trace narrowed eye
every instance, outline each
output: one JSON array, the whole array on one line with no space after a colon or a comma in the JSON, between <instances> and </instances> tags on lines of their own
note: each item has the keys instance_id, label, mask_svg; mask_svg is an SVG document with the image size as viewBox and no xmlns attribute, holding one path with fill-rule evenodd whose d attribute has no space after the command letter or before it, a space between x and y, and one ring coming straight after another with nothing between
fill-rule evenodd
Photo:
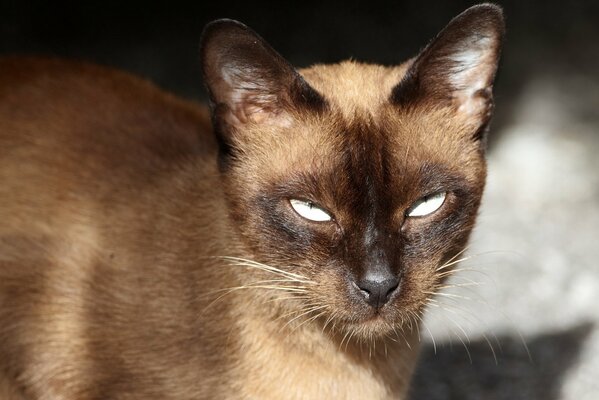
<instances>
[{"instance_id":1,"label":"narrowed eye","mask_svg":"<svg viewBox=\"0 0 599 400\"><path fill-rule=\"evenodd\" d=\"M299 200L295 199L289 199L290 203L293 209L302 217L311 221L321 222L330 221L332 218L330 214L310 201Z\"/></svg>"},{"instance_id":2,"label":"narrowed eye","mask_svg":"<svg viewBox=\"0 0 599 400\"><path fill-rule=\"evenodd\" d=\"M413 205L409 208L407 212L407 216L412 217L419 217L428 215L433 213L439 209L443 204L445 200L447 193L445 192L441 192L426 196L419 200Z\"/></svg>"}]
</instances>

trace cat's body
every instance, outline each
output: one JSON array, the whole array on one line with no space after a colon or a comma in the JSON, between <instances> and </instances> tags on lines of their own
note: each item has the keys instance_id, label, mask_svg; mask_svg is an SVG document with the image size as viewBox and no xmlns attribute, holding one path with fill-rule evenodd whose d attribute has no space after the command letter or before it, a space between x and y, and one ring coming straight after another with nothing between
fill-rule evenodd
<instances>
[{"instance_id":1,"label":"cat's body","mask_svg":"<svg viewBox=\"0 0 599 400\"><path fill-rule=\"evenodd\" d=\"M273 322L268 308L252 307L252 297L243 291L232 293L207 308L215 296L202 296L203 292L241 285L228 268L214 268L223 263L206 257L219 255L244 256L229 243L232 236L219 187L215 145L206 110L170 97L139 80L104 68L63 62L11 59L0 61L0 70L16 69L11 82L0 81L0 131L18 134L1 137L2 205L0 291L2 302L13 307L1 309L3 367L10 366L9 374L24 374L17 379L39 383L26 391L34 398L148 398L224 398L253 392L254 398L265 398L268 392L276 398L317 398L334 381L330 398L343 398L360 393L380 398L385 389L359 354L339 352L339 344L324 338L318 328L307 335ZM395 374L397 357L384 358L380 369L402 378L405 374ZM92 90L95 113L79 114L76 110L89 98ZM118 140L99 126L122 126ZM94 182L110 162L110 179ZM63 93L50 104L44 102L47 93ZM97 135L84 134L87 126L95 126ZM27 82L14 81L15 75L26 76ZM390 346L391 354L406 346ZM236 382L235 389L222 382Z\"/></svg>"},{"instance_id":2,"label":"cat's body","mask_svg":"<svg viewBox=\"0 0 599 400\"><path fill-rule=\"evenodd\" d=\"M403 398L417 354L417 319L446 271L437 269L462 250L474 220L484 182L485 169L479 129L489 120L488 104L479 110L476 102L464 108L434 107L434 92L417 93L439 82L411 84L406 77L436 66L433 55L392 68L351 63L311 67L297 76L264 46L247 53L246 40L261 46L254 35L236 23L220 22L206 32L203 47L204 72L214 106L213 131L208 109L173 97L136 78L103 67L49 60L3 59L0 68L0 397L10 399L229 399ZM419 231L425 219L410 220L406 209L433 190L446 190L444 218L434 230ZM336 217L327 222L306 221L292 212L288 199L315 200ZM462 17L462 26L477 17L501 35L500 11L488 5ZM219 66L233 49L255 64L250 68ZM375 297L372 281L388 274L398 281ZM493 42L493 61L481 90L491 87L499 45ZM242 72L262 69L262 74L248 86ZM261 92L262 77L285 87ZM427 243L426 236L443 235L445 243ZM232 46L216 46L225 37Z\"/></svg>"}]
</instances>

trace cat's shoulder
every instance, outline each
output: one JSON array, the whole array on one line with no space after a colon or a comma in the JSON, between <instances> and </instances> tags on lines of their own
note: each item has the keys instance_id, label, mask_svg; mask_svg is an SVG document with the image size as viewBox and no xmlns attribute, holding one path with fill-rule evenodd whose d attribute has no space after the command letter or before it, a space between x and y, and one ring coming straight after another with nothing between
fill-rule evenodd
<instances>
[{"instance_id":1,"label":"cat's shoulder","mask_svg":"<svg viewBox=\"0 0 599 400\"><path fill-rule=\"evenodd\" d=\"M180 98L160 88L151 82L124 71L83 61L67 60L58 58L9 56L0 58L0 125L4 128L0 134L0 139L8 140L16 144L21 141L29 143L48 140L58 143L92 143L99 146L103 143L114 150L145 148L161 153L170 149L184 152L196 150L213 152L216 145L212 137L209 110L196 102Z\"/></svg>"}]
</instances>

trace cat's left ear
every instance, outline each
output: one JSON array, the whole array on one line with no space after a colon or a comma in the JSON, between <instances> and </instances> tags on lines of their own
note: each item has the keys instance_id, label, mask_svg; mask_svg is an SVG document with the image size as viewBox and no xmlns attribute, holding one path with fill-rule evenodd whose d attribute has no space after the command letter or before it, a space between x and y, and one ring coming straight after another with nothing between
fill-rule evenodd
<instances>
[{"instance_id":1,"label":"cat's left ear","mask_svg":"<svg viewBox=\"0 0 599 400\"><path fill-rule=\"evenodd\" d=\"M468 9L453 19L415 59L402 80L393 90L391 97L392 102L399 105L419 105L423 102L448 103L455 109L456 116L462 119L470 126L482 128L475 131L479 136L489 120L493 109L492 87L498 64L505 27L501 8L492 4L481 4Z\"/></svg>"},{"instance_id":2,"label":"cat's left ear","mask_svg":"<svg viewBox=\"0 0 599 400\"><path fill-rule=\"evenodd\" d=\"M202 35L200 49L204 81L208 89L215 117L225 123L227 129L231 128L235 131L242 131L244 126L249 123L256 123L276 125L285 125L289 120L289 113L302 107L320 109L324 107L325 101L301 76L292 66L255 32L243 24L233 20L221 19L207 25ZM224 132L225 136L235 135L235 132Z\"/></svg>"}]
</instances>

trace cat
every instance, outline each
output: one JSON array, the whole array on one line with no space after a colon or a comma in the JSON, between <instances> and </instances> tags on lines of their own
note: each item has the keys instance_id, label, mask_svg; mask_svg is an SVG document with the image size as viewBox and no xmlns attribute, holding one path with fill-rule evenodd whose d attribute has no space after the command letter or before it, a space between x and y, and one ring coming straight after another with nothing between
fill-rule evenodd
<instances>
[{"instance_id":1,"label":"cat","mask_svg":"<svg viewBox=\"0 0 599 400\"><path fill-rule=\"evenodd\" d=\"M317 65L297 71L252 30L230 19L209 23L201 38L202 73L210 97L210 108L176 98L129 74L85 63L23 58L5 58L0 61L0 395L4 399L404 399L418 354L418 326L424 310L460 258L475 220L485 182L485 142L493 105L492 91L504 30L503 15L499 6L485 4L471 7L451 21L420 54L395 68L348 61L333 65Z\"/></svg>"}]
</instances>

